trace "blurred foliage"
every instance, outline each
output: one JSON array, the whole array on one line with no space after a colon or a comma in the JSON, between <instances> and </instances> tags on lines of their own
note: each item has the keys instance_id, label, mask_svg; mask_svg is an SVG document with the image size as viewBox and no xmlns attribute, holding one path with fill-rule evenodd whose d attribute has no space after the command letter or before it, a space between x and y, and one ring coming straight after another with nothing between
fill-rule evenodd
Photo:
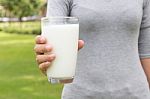
<instances>
[{"instance_id":1,"label":"blurred foliage","mask_svg":"<svg viewBox=\"0 0 150 99\"><path fill-rule=\"evenodd\" d=\"M0 23L0 31L7 32L5 33L10 33L25 34L34 34L39 35L41 33L40 22L38 21L35 21L31 22L20 22L22 23L18 22L4 23Z\"/></svg>"},{"instance_id":2,"label":"blurred foliage","mask_svg":"<svg viewBox=\"0 0 150 99\"><path fill-rule=\"evenodd\" d=\"M44 5L47 3L42 0L0 0L0 4L3 8L5 10L6 16L7 17L17 17L21 20L19 21L22 21L21 18L27 16L29 16L38 15L40 11L44 9L44 11L46 6Z\"/></svg>"}]
</instances>

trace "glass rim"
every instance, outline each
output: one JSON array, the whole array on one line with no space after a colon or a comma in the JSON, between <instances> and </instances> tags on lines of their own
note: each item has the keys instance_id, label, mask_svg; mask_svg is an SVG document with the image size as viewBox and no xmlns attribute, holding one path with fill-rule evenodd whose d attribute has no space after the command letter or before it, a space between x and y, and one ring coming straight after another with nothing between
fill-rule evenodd
<instances>
[{"instance_id":1,"label":"glass rim","mask_svg":"<svg viewBox=\"0 0 150 99\"><path fill-rule=\"evenodd\" d=\"M78 21L79 21L79 18L75 17L71 17L61 16L55 16L53 17L43 17L42 16L41 21L47 21L53 19L51 20L55 19L53 20L58 19L74 19Z\"/></svg>"}]
</instances>

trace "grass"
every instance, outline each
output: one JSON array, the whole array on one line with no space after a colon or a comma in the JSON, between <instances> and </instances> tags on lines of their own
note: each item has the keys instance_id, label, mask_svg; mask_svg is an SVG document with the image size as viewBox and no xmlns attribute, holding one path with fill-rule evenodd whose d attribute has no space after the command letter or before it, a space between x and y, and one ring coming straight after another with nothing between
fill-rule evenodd
<instances>
[{"instance_id":1,"label":"grass","mask_svg":"<svg viewBox=\"0 0 150 99\"><path fill-rule=\"evenodd\" d=\"M0 32L0 99L60 99L61 93L61 92L63 85L57 84L53 85L49 84L46 77L40 73L35 61L35 56L33 51L34 41L34 36L30 35L24 35L12 34Z\"/></svg>"}]
</instances>

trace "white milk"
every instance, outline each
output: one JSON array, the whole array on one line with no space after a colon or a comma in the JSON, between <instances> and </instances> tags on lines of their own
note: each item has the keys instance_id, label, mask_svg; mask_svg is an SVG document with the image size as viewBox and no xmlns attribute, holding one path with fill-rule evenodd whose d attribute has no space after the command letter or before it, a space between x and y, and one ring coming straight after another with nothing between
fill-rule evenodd
<instances>
[{"instance_id":1,"label":"white milk","mask_svg":"<svg viewBox=\"0 0 150 99\"><path fill-rule=\"evenodd\" d=\"M48 78L64 79L68 79L73 78L75 74L76 62L77 58L78 44L79 28L79 24L68 24L56 25L48 24L43 26L42 27L42 35L47 38L49 44L52 44L53 48L53 49L52 53L56 54L56 58L55 59L49 68L48 67L47 74Z\"/></svg>"}]
</instances>

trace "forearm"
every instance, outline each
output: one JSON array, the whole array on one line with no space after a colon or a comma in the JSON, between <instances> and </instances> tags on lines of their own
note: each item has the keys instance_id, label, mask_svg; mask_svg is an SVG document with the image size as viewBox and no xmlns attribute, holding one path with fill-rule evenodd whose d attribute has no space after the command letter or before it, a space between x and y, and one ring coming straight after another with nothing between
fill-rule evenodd
<instances>
[{"instance_id":1,"label":"forearm","mask_svg":"<svg viewBox=\"0 0 150 99\"><path fill-rule=\"evenodd\" d=\"M149 81L149 87L150 85L150 58L143 58L142 60L141 58L141 63L143 67L145 73L147 77L148 83Z\"/></svg>"}]
</instances>

